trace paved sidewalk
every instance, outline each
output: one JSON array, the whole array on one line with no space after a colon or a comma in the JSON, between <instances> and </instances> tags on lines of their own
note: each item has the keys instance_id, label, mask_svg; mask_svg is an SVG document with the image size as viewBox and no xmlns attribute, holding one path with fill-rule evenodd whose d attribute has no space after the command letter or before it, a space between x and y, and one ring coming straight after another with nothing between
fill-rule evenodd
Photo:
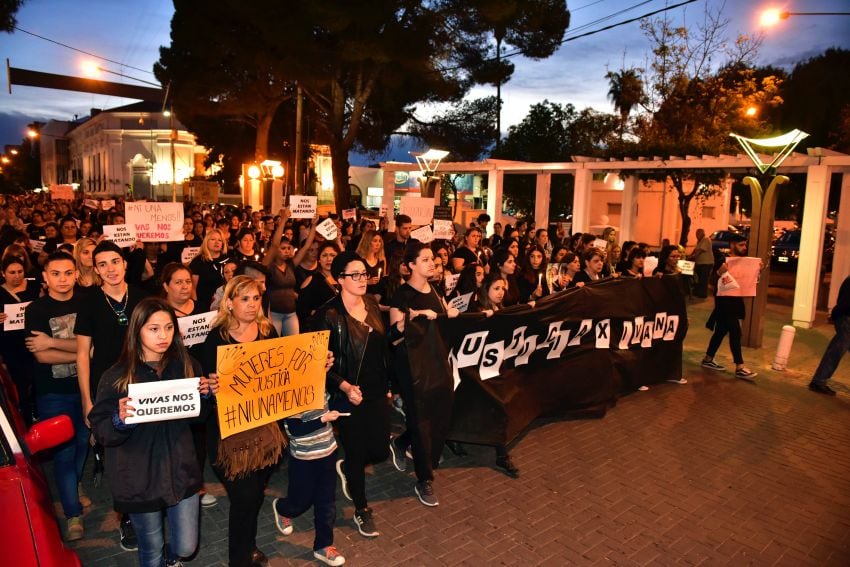
<instances>
[{"instance_id":1,"label":"paved sidewalk","mask_svg":"<svg viewBox=\"0 0 850 567\"><path fill-rule=\"evenodd\" d=\"M782 373L769 370L781 326L790 318L790 307L768 307L764 349L744 351L746 363L760 374L755 384L734 379L733 374L707 371L698 366L710 333L703 327L711 301L689 306L691 328L686 341L684 362L687 385L665 384L626 396L602 420L538 420L511 450L522 478L513 481L494 469L494 450L486 447L469 447L470 456L458 458L447 451L435 483L440 507L422 507L413 493L413 475L399 473L388 462L376 466L367 479L367 489L381 536L371 541L361 537L352 524L352 505L338 493L337 545L351 565L758 565L850 565L850 357L846 357L836 375L836 399L809 392L805 387L833 331L825 324L813 330L798 330L789 371ZM95 503L85 519L87 538L74 545L85 565L126 566L138 564L135 553L123 553L117 544L117 521L109 509L107 487L93 488L89 471L84 482ZM312 559L312 512L295 521L295 534L283 538L273 527L271 500L285 491L285 470L274 474L260 519L259 547L270 557L273 566L318 564ZM201 550L189 566L226 565L227 501L220 484L210 483L220 505L202 512ZM733 366L725 344L717 357L721 364Z\"/></svg>"}]
</instances>

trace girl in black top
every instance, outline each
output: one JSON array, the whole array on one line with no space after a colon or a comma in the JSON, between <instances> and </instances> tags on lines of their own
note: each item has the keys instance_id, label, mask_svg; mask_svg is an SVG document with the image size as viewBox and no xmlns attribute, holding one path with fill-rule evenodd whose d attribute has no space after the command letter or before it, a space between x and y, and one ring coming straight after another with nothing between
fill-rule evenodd
<instances>
[{"instance_id":1,"label":"girl in black top","mask_svg":"<svg viewBox=\"0 0 850 567\"><path fill-rule=\"evenodd\" d=\"M196 300L201 310L205 311L210 309L211 302L217 288L224 284L223 273L223 267L227 260L227 245L224 237L219 229L211 229L206 234L199 253L189 265L191 271Z\"/></svg>"},{"instance_id":2,"label":"girl in black top","mask_svg":"<svg viewBox=\"0 0 850 567\"><path fill-rule=\"evenodd\" d=\"M412 449L417 481L415 491L422 503L428 506L437 506L438 502L433 490L433 470L437 465L447 431L435 429L436 423L430 416L451 411L452 384L448 382L441 392L430 391L427 398L413 385L406 345L403 340L397 340L394 360L395 378L404 403L407 430L400 436L390 442L394 465L402 472L406 467L404 455L409 445ZM456 317L459 311L447 307L443 299L428 280L432 276L434 269L433 253L427 245L417 241L410 241L405 249L404 262L410 271L409 280L399 288L393 297L390 312L390 322L396 334L404 333L405 320L423 316L432 319L442 315ZM420 422L419 411L425 412ZM430 430L422 430L426 423ZM442 423L448 424L450 420L441 420Z\"/></svg>"},{"instance_id":3,"label":"girl in black top","mask_svg":"<svg viewBox=\"0 0 850 567\"><path fill-rule=\"evenodd\" d=\"M239 229L236 235L236 246L231 250L230 257L240 264L250 261L261 261L262 255L256 250L256 239L253 230L247 227Z\"/></svg>"},{"instance_id":4,"label":"girl in black top","mask_svg":"<svg viewBox=\"0 0 850 567\"><path fill-rule=\"evenodd\" d=\"M503 303L505 307L516 305L522 301L520 293L519 284L515 275L517 264L515 256L507 248L496 250L491 260L491 272L497 272L508 282L508 286Z\"/></svg>"},{"instance_id":5,"label":"girl in black top","mask_svg":"<svg viewBox=\"0 0 850 567\"><path fill-rule=\"evenodd\" d=\"M602 252L596 248L590 248L583 254L582 261L583 259L584 268L581 272L577 273L573 280L574 285L590 283L604 279L602 273L604 262L602 256Z\"/></svg>"},{"instance_id":6,"label":"girl in black top","mask_svg":"<svg viewBox=\"0 0 850 567\"><path fill-rule=\"evenodd\" d=\"M621 277L632 278L643 278L643 271L646 254L642 249L636 246L631 246L626 262L624 264L624 269L620 272Z\"/></svg>"},{"instance_id":7,"label":"girl in black top","mask_svg":"<svg viewBox=\"0 0 850 567\"><path fill-rule=\"evenodd\" d=\"M529 251L524 262L522 271L518 278L520 294L520 298L524 300L533 301L549 295L550 291L546 276L547 263L545 252L542 247L535 245Z\"/></svg>"},{"instance_id":8,"label":"girl in black top","mask_svg":"<svg viewBox=\"0 0 850 567\"><path fill-rule=\"evenodd\" d=\"M339 253L339 249L333 241L326 241L319 246L319 265L315 273L304 280L300 290L297 305L299 325L306 328L309 319L320 306L337 294L336 282L331 274L331 266L334 259Z\"/></svg>"},{"instance_id":9,"label":"girl in black top","mask_svg":"<svg viewBox=\"0 0 850 567\"><path fill-rule=\"evenodd\" d=\"M140 302L130 319L127 336L117 363L105 373L98 388L97 401L89 416L94 437L106 447L106 459L115 510L128 514L138 532L138 552L141 565L160 565L193 555L198 543L199 490L201 486L201 475L193 455L189 419L166 420L140 424L127 424L126 419L134 415L133 401L128 395L128 384L151 382L201 376L201 366L189 356L180 339L176 317L165 301L159 298L149 298ZM202 377L199 386L203 406L208 405L203 399L218 390L217 380ZM164 555L163 511L168 519L169 542Z\"/></svg>"},{"instance_id":10,"label":"girl in black top","mask_svg":"<svg viewBox=\"0 0 850 567\"><path fill-rule=\"evenodd\" d=\"M299 334L299 323L296 312L297 286L297 280L294 267L303 260L307 253L306 247L301 249L293 256L293 248L291 242L282 236L285 224L290 215L289 209L281 209L280 214L281 220L278 224L270 240L269 247L263 260L263 264L268 267L269 272L266 282L267 293L270 301L270 314L272 323L279 335L284 336Z\"/></svg>"},{"instance_id":11,"label":"girl in black top","mask_svg":"<svg viewBox=\"0 0 850 567\"><path fill-rule=\"evenodd\" d=\"M355 505L354 520L359 532L367 538L379 535L375 528L365 491L365 467L369 464L385 461L389 455L386 441L390 433L388 394L389 388L389 353L382 315L377 303L367 291L368 271L365 261L353 252L342 252L332 263L331 273L340 286L340 294L320 308L312 322L313 330L330 330L329 348L334 356L334 365L328 376L328 391L336 400L336 409L351 413L350 417L338 421L339 435L345 454L345 461L337 461L337 470L343 481L343 492Z\"/></svg>"}]
</instances>

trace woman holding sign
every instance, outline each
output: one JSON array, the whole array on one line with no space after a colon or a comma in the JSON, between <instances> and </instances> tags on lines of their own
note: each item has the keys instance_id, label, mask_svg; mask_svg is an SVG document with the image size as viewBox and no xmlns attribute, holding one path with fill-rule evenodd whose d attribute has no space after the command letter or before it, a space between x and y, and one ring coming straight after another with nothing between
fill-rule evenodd
<instances>
[{"instance_id":1,"label":"woman holding sign","mask_svg":"<svg viewBox=\"0 0 850 567\"><path fill-rule=\"evenodd\" d=\"M6 364L18 391L20 413L29 426L33 419L31 371L34 360L32 355L25 346L25 337L23 311L25 305L39 297L40 287L36 281L27 279L25 259L16 255L7 255L2 261L2 273L4 281L0 287L0 322L3 326L0 343L0 355ZM20 315L10 317L9 312Z\"/></svg>"},{"instance_id":2,"label":"woman holding sign","mask_svg":"<svg viewBox=\"0 0 850 567\"><path fill-rule=\"evenodd\" d=\"M211 445L210 459L214 462L213 469L225 488L230 502L228 534L228 555L230 567L250 567L267 564L266 556L256 547L258 515L264 501L264 490L269 477L282 456L285 440L278 425L272 423L235 434L221 441L217 426ZM255 279L243 275L233 277L225 288L216 323L205 340L201 357L204 373L217 381L217 350L219 346L259 341L279 336L270 322L262 312L262 289Z\"/></svg>"},{"instance_id":3,"label":"woman holding sign","mask_svg":"<svg viewBox=\"0 0 850 567\"><path fill-rule=\"evenodd\" d=\"M88 416L96 440L106 447L106 460L115 509L130 516L138 538L139 563L143 567L161 567L165 561L175 562L194 553L198 543L199 491L201 487L201 476L194 454L189 419L167 419L168 412L162 411L163 420L129 424L127 419L136 417L137 407L151 400L134 399L129 396L130 385L169 381L201 376L200 364L189 356L180 338L176 316L171 308L161 298L146 298L140 302L132 314L121 354L116 364L105 372L99 384L95 405ZM217 379L201 377L198 388L203 400L218 391ZM164 547L163 512L168 524L169 543ZM171 394L161 393L161 403L166 405ZM162 405L158 410L173 410L175 406ZM182 408L194 402L178 402Z\"/></svg>"}]
</instances>

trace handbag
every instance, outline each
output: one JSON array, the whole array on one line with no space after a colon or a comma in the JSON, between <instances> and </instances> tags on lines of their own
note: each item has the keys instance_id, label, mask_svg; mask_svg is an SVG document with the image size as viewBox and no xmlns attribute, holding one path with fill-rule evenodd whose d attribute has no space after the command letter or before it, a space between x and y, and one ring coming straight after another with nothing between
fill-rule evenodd
<instances>
[{"instance_id":1,"label":"handbag","mask_svg":"<svg viewBox=\"0 0 850 567\"><path fill-rule=\"evenodd\" d=\"M287 444L287 440L277 423L273 422L248 430L237 433L221 440L219 444L217 459L215 464L222 470L225 477L229 480L234 480L245 476L251 472L262 469L275 464L279 461Z\"/></svg>"}]
</instances>

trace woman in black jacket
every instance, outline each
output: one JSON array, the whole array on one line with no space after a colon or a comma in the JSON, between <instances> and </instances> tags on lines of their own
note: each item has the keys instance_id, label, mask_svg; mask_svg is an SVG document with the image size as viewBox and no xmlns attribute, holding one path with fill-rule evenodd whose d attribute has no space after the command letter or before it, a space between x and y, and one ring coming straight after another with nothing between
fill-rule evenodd
<instances>
[{"instance_id":1,"label":"woman in black jacket","mask_svg":"<svg viewBox=\"0 0 850 567\"><path fill-rule=\"evenodd\" d=\"M106 460L115 509L130 516L138 538L139 561L142 567L160 567L166 559L173 562L193 554L198 544L199 491L201 487L201 474L195 458L189 419L166 420L139 424L127 424L126 419L134 415L133 401L128 395L128 385L201 376L200 364L189 356L181 341L175 314L162 298L148 298L141 301L132 313L124 346L117 363L104 373L100 381L95 405L88 416L94 436L106 449ZM203 399L218 390L217 381L201 377L199 388ZM168 521L169 543L164 557L163 511Z\"/></svg>"},{"instance_id":2,"label":"woman in black jacket","mask_svg":"<svg viewBox=\"0 0 850 567\"><path fill-rule=\"evenodd\" d=\"M354 520L359 532L366 537L374 537L378 535L366 497L365 482L365 466L386 460L389 456L388 440L390 432L389 407L389 361L388 346L382 314L376 300L367 292L370 273L365 261L354 252L346 251L335 257L331 266L331 275L340 284L340 294L326 303L317 311L312 323L313 330L330 330L329 349L334 354L334 364L328 375L327 391L334 398L333 409L352 414L337 422L345 459L337 461L336 465L344 495L355 504Z\"/></svg>"}]
</instances>

